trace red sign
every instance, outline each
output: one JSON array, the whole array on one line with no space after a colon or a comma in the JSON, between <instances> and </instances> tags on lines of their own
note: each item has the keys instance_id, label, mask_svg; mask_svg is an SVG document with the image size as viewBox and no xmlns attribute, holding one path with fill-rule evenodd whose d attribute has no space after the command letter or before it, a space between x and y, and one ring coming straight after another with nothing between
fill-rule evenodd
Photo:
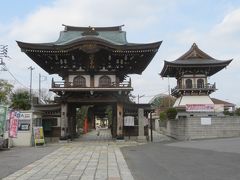
<instances>
[{"instance_id":1,"label":"red sign","mask_svg":"<svg viewBox=\"0 0 240 180\"><path fill-rule=\"evenodd\" d=\"M9 120L9 137L14 138L18 137L17 136L18 125L18 121L17 112L13 111L11 111L9 115L10 119Z\"/></svg>"},{"instance_id":2,"label":"red sign","mask_svg":"<svg viewBox=\"0 0 240 180\"><path fill-rule=\"evenodd\" d=\"M213 112L214 110L214 104L186 104L186 111L189 112Z\"/></svg>"}]
</instances>

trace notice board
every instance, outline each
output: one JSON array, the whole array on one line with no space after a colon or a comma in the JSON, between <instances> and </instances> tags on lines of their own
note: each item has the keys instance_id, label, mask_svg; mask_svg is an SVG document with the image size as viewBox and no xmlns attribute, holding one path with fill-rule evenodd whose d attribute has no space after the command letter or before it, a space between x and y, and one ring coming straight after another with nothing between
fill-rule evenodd
<instances>
[{"instance_id":1,"label":"notice board","mask_svg":"<svg viewBox=\"0 0 240 180\"><path fill-rule=\"evenodd\" d=\"M45 143L44 137L43 128L42 126L37 126L33 128L34 138L34 142L35 146L44 145Z\"/></svg>"}]
</instances>

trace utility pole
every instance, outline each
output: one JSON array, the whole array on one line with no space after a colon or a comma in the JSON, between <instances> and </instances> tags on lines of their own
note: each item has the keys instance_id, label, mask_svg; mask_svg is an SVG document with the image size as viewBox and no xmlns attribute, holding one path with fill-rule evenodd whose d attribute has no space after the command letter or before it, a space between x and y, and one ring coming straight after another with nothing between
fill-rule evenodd
<instances>
[{"instance_id":1,"label":"utility pole","mask_svg":"<svg viewBox=\"0 0 240 180\"><path fill-rule=\"evenodd\" d=\"M168 107L170 107L170 86L169 75L168 78Z\"/></svg>"},{"instance_id":2,"label":"utility pole","mask_svg":"<svg viewBox=\"0 0 240 180\"><path fill-rule=\"evenodd\" d=\"M0 71L6 71L5 62L4 63L4 58L11 58L7 55L8 51L8 45L0 45L0 66L4 66L0 69Z\"/></svg>"},{"instance_id":3,"label":"utility pole","mask_svg":"<svg viewBox=\"0 0 240 180\"><path fill-rule=\"evenodd\" d=\"M41 93L41 74L39 72L39 101L40 103Z\"/></svg>"},{"instance_id":4,"label":"utility pole","mask_svg":"<svg viewBox=\"0 0 240 180\"><path fill-rule=\"evenodd\" d=\"M34 69L32 66L28 67L29 71L30 69L30 92L29 93L30 95L29 100L32 108L32 72L35 68Z\"/></svg>"},{"instance_id":5,"label":"utility pole","mask_svg":"<svg viewBox=\"0 0 240 180\"><path fill-rule=\"evenodd\" d=\"M46 81L47 77L46 76L42 76L39 72L39 101L40 103L41 95L41 83L42 81ZM43 78L43 79L42 80L42 78Z\"/></svg>"},{"instance_id":6,"label":"utility pole","mask_svg":"<svg viewBox=\"0 0 240 180\"><path fill-rule=\"evenodd\" d=\"M138 105L139 103L139 99L145 96L146 95L140 95L138 94L137 98L138 96Z\"/></svg>"}]
</instances>

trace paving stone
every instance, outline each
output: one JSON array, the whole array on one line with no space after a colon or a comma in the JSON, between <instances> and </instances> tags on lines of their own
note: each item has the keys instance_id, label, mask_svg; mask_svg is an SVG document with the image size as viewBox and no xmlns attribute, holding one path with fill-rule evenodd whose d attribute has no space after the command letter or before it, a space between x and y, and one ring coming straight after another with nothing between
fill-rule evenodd
<instances>
[{"instance_id":1,"label":"paving stone","mask_svg":"<svg viewBox=\"0 0 240 180\"><path fill-rule=\"evenodd\" d=\"M55 180L67 180L68 178L68 176L59 176L55 177Z\"/></svg>"},{"instance_id":2,"label":"paving stone","mask_svg":"<svg viewBox=\"0 0 240 180\"><path fill-rule=\"evenodd\" d=\"M82 175L72 175L68 177L68 180L79 180L81 176Z\"/></svg>"},{"instance_id":3,"label":"paving stone","mask_svg":"<svg viewBox=\"0 0 240 180\"><path fill-rule=\"evenodd\" d=\"M99 142L97 139L96 141L86 142L74 142L67 144L48 155L40 159L7 177L3 180L21 179L28 178L32 180L37 179L51 179L62 180L67 179L71 180L80 179L85 179L89 180L94 179L98 179L105 180L103 179L114 180L121 179L132 180L133 177L129 169L119 148L119 147L129 145L124 143L118 144L110 140L105 142ZM91 138L93 139L96 138L96 134L92 134Z\"/></svg>"},{"instance_id":4,"label":"paving stone","mask_svg":"<svg viewBox=\"0 0 240 180\"><path fill-rule=\"evenodd\" d=\"M81 180L94 180L94 176L83 176L82 175Z\"/></svg>"}]
</instances>

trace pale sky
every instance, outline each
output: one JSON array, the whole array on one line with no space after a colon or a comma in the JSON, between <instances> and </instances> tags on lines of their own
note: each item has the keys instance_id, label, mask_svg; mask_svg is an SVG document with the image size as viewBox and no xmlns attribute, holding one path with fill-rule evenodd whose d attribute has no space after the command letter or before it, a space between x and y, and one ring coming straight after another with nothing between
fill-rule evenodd
<instances>
[{"instance_id":1,"label":"pale sky","mask_svg":"<svg viewBox=\"0 0 240 180\"><path fill-rule=\"evenodd\" d=\"M60 32L63 28L62 24L77 26L112 26L124 24L123 30L127 32L127 36L128 42L135 43L145 43L159 41L163 42L157 54L142 75L135 75L131 76L134 90L132 94L137 95L146 95L140 99L141 104L147 102L155 95L161 93L167 93L168 87L168 81L166 78L162 79L159 75L163 67L163 60L172 61L179 57L189 49L194 42L197 43L198 47L213 57L220 60L234 59L229 66L218 73L209 78L209 82L213 84L215 81L218 90L210 96L234 103L240 106L240 97L239 93L240 85L240 42L240 1L236 0L130 0L24 0L8 0L0 2L1 11L0 18L0 44L8 45L8 54L12 59L5 59L5 63L11 72L24 86L29 87L30 72L27 67L33 66L33 89L38 90L38 77L39 73L48 77L48 81L41 82L44 88L50 88L51 77L21 51L15 40L34 43L56 41ZM11 82L20 87L22 86L11 77L9 73L0 71L0 78L7 79ZM170 81L171 88L176 87L176 81L173 77Z\"/></svg>"}]
</instances>

